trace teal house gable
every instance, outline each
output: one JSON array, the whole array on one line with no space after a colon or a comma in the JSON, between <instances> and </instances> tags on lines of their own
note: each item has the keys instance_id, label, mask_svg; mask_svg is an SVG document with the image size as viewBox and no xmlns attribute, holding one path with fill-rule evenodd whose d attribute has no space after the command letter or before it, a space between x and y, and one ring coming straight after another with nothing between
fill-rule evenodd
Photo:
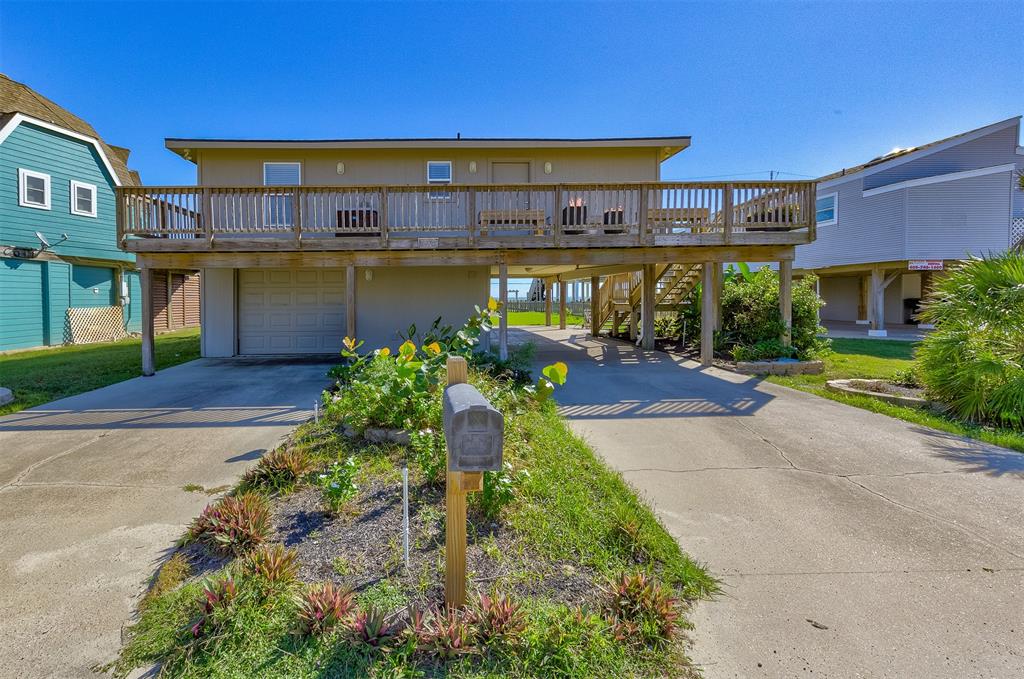
<instances>
[{"instance_id":1,"label":"teal house gable","mask_svg":"<svg viewBox=\"0 0 1024 679\"><path fill-rule=\"evenodd\" d=\"M87 318L121 319L127 332L139 332L141 313L141 301L134 255L119 249L114 187L138 184L138 175L127 168L128 150L106 145L89 124L19 83L0 74L0 351L64 344L79 338L72 330L70 309Z\"/></svg>"},{"instance_id":2,"label":"teal house gable","mask_svg":"<svg viewBox=\"0 0 1024 679\"><path fill-rule=\"evenodd\" d=\"M35 233L40 232L53 244L65 234L70 238L53 251L62 256L134 262L134 256L118 249L116 234L116 212L113 189L116 185L93 144L23 121L0 144L0 242L6 245L29 248L39 248L39 241ZM19 183L22 169L48 176L49 209L29 207L21 204ZM71 182L94 188L94 216L72 211Z\"/></svg>"}]
</instances>

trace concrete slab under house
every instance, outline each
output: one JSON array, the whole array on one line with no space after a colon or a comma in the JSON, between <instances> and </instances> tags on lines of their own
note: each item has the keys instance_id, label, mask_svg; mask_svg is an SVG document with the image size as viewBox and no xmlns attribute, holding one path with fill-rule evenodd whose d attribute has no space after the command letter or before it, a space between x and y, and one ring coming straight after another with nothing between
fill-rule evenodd
<instances>
[{"instance_id":1,"label":"concrete slab under house","mask_svg":"<svg viewBox=\"0 0 1024 679\"><path fill-rule=\"evenodd\" d=\"M166 139L167 148L196 164L196 187L128 186L117 189L118 235L122 248L138 258L145 301L159 269L201 270L202 353L207 357L288 354L336 354L345 335L365 339L369 348L399 343L398 332L413 323L425 329L437 318L458 325L488 298L492 276L498 278L501 301L506 301L509 278L542 279L546 289L560 288L564 302L568 285L586 281L592 292L585 316L591 334L625 329L645 347L653 347L655 311L679 308L701 280L715 293L705 296L705 317L718 316L722 261L772 261L783 271L783 316L789 323L788 297L795 247L815 240L814 183L805 181L661 182L661 163L691 145L687 135L637 138L547 139L476 138L285 140ZM143 373L153 373L153 310L143 308ZM492 336L502 355L508 353L507 320ZM706 323L704 361L710 364L712 323ZM565 326L566 304L560 303L560 325ZM550 322L552 295L545 294Z\"/></svg>"}]
</instances>

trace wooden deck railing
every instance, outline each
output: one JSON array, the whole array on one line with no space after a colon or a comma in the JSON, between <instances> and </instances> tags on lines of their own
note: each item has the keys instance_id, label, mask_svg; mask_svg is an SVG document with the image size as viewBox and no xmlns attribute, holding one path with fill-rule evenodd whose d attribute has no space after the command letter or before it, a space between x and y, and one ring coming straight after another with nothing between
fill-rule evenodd
<instances>
[{"instance_id":1,"label":"wooden deck railing","mask_svg":"<svg viewBox=\"0 0 1024 679\"><path fill-rule=\"evenodd\" d=\"M122 187L117 189L119 239L165 239L159 250L197 249L179 241L203 239L207 241L277 239L276 249L283 249L282 239L334 249L347 247L521 247L674 245L731 243L735 237L746 243L780 242L758 234L802 232L814 237L814 186L813 182L656 183L580 184L235 187Z\"/></svg>"}]
</instances>

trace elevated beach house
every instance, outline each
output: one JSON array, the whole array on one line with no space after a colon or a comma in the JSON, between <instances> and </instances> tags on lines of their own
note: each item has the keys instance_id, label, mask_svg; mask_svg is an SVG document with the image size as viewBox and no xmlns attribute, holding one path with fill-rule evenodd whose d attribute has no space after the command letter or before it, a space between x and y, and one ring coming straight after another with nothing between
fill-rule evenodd
<instances>
[{"instance_id":1,"label":"elevated beach house","mask_svg":"<svg viewBox=\"0 0 1024 679\"><path fill-rule=\"evenodd\" d=\"M1020 246L1024 243L1024 191L1020 191L1016 175L1024 166L1024 149L1020 145L1020 117L1016 117L920 146L897 149L868 162L821 178L817 186L817 240L797 247L797 273L814 272L820 277L820 292L827 305L820 312L824 321L849 321L870 326L869 335L886 336L886 323L913 323L918 302L927 292L931 279L954 261Z\"/></svg>"},{"instance_id":2,"label":"elevated beach house","mask_svg":"<svg viewBox=\"0 0 1024 679\"><path fill-rule=\"evenodd\" d=\"M780 261L787 292L795 247L814 239L814 183L806 182L689 183L660 181L661 162L689 147L689 136L648 138L558 139L386 139L274 140L166 139L166 147L197 165L197 186L122 186L117 189L120 241L125 251L136 255L144 288L152 283L151 271L169 268L201 269L202 352L204 356L336 353L345 334L365 339L370 347L397 343L397 331L414 323L425 328L437 317L459 324L489 295L489 279L497 276L504 297L509 277L542 278L563 286L584 278L594 289L589 322L593 333L610 322L634 325L646 346L652 346L655 309L675 306L702 277L717 291L715 261ZM143 309L144 373L153 372L150 311ZM495 338L502 353L508 349L504 324ZM708 318L714 316L716 295L706 295Z\"/></svg>"},{"instance_id":3,"label":"elevated beach house","mask_svg":"<svg viewBox=\"0 0 1024 679\"><path fill-rule=\"evenodd\" d=\"M115 189L139 185L139 175L126 167L130 150L106 144L91 125L28 87L0 73L0 351L116 338L141 330L141 290L134 255L119 248L116 224ZM171 297L155 301L165 328L198 323L198 278L193 274L161 271ZM194 306L194 319L186 318L185 306ZM180 308L175 321L173 300Z\"/></svg>"}]
</instances>

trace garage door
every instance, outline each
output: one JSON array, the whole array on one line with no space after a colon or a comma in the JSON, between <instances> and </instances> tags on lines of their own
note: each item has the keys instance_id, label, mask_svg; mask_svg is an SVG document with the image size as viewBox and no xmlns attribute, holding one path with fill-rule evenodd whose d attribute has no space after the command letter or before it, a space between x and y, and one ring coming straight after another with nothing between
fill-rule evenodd
<instances>
[{"instance_id":1,"label":"garage door","mask_svg":"<svg viewBox=\"0 0 1024 679\"><path fill-rule=\"evenodd\" d=\"M345 330L345 269L242 269L239 273L239 355L267 354L338 353Z\"/></svg>"}]
</instances>

